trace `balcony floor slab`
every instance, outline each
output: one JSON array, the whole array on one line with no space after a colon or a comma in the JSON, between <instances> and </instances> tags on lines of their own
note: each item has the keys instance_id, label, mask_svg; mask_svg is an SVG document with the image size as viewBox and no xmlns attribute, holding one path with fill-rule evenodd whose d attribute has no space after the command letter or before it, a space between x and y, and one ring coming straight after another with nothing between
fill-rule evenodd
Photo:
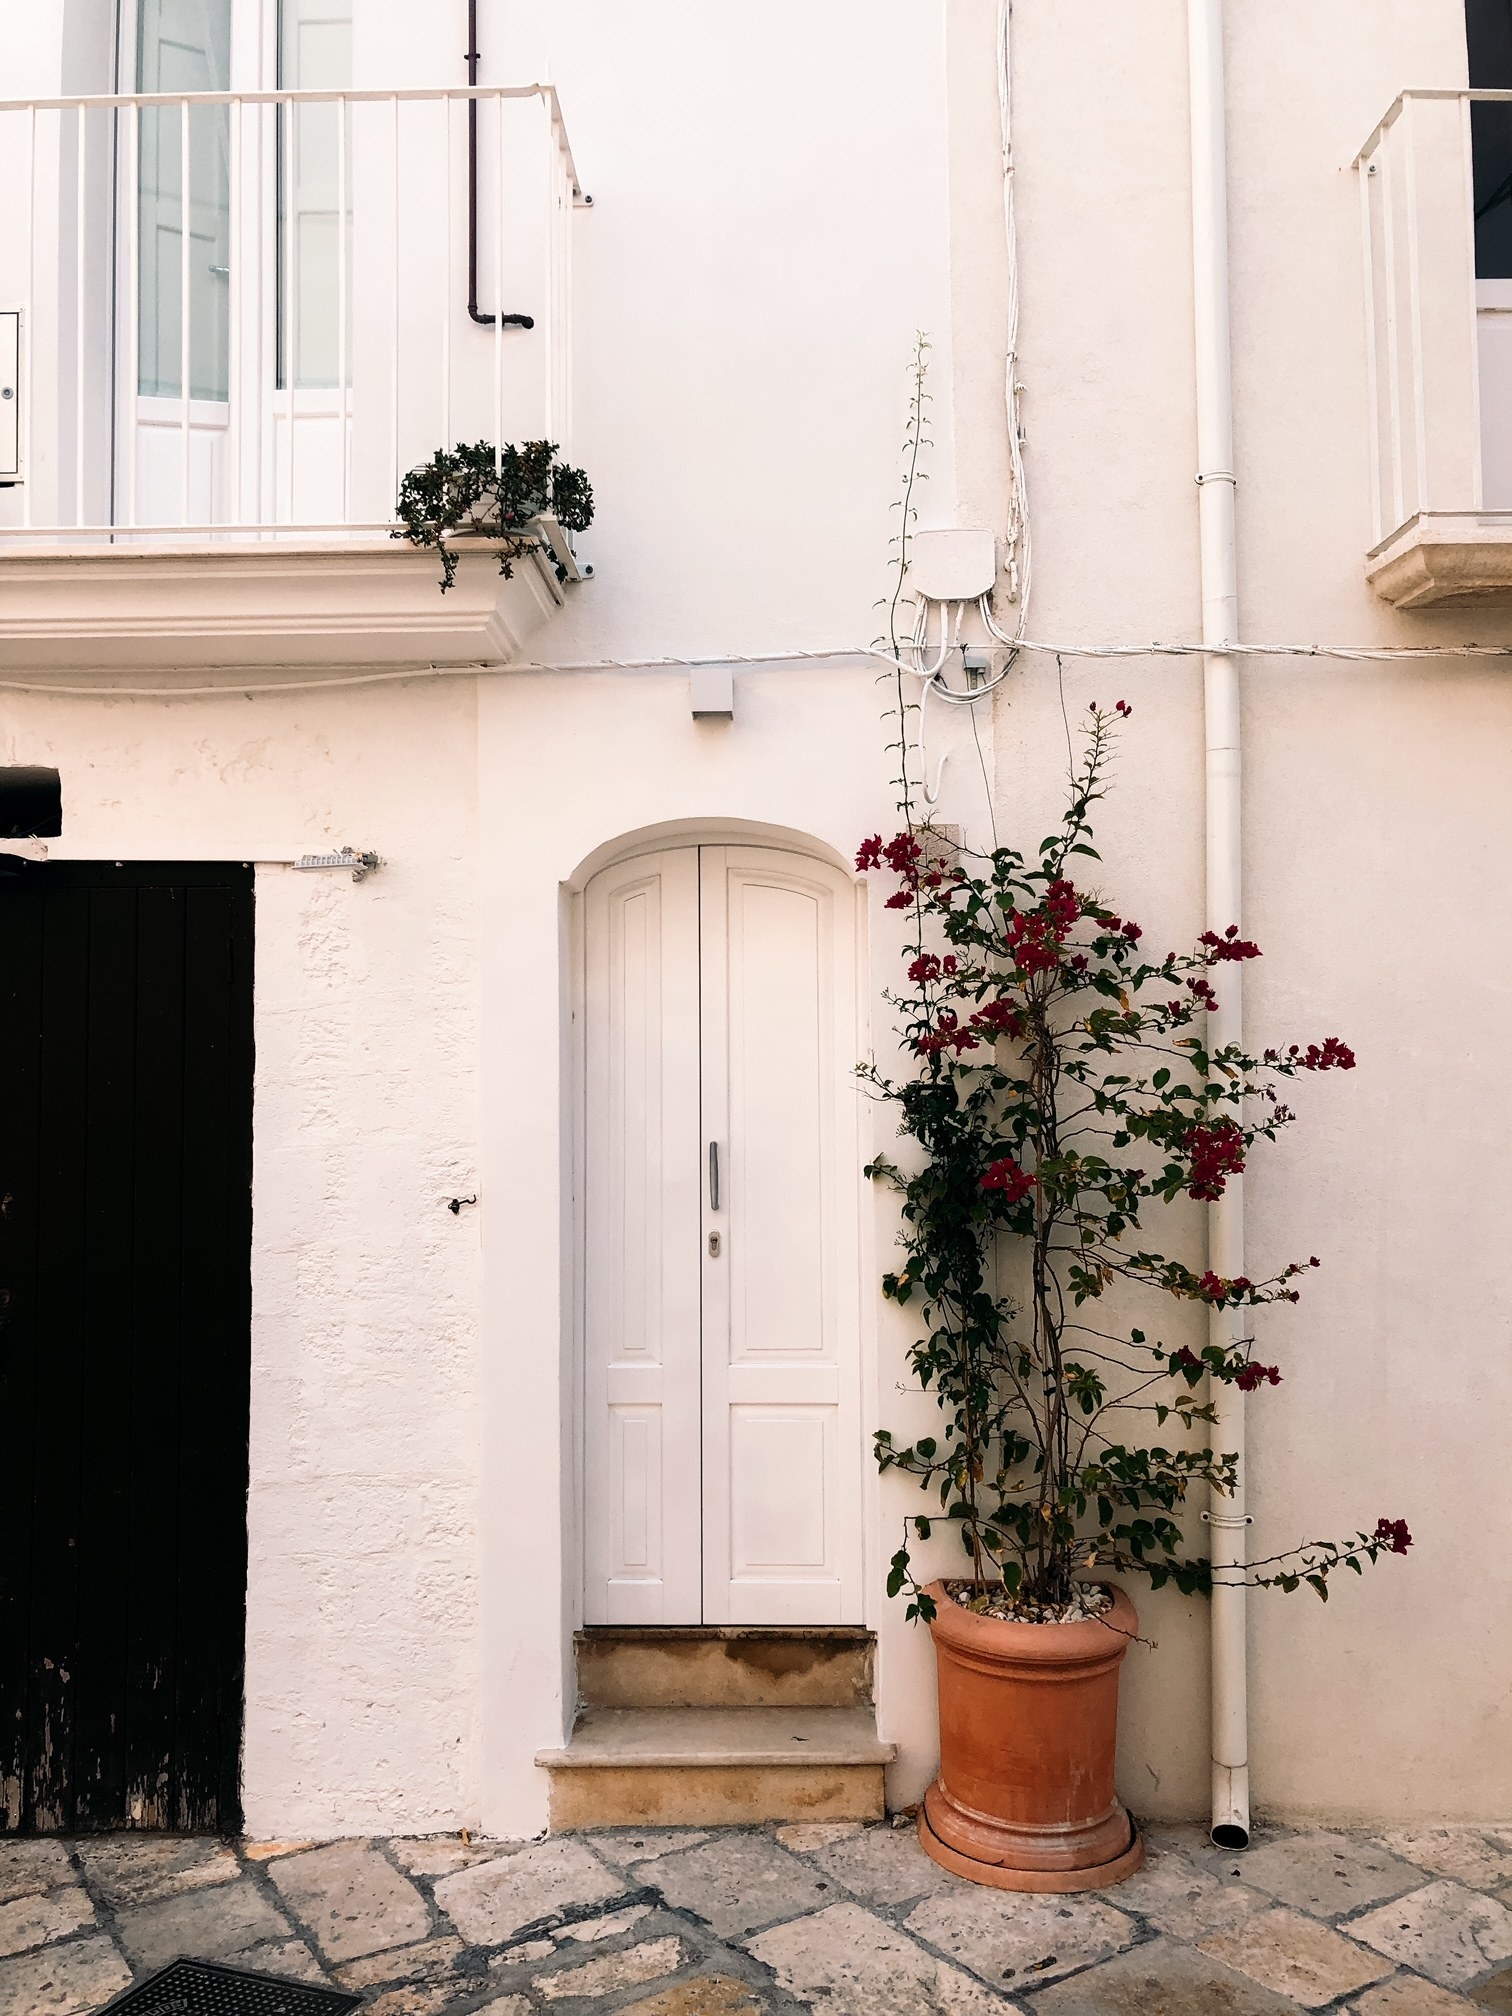
<instances>
[{"instance_id":1,"label":"balcony floor slab","mask_svg":"<svg viewBox=\"0 0 1512 2016\"><path fill-rule=\"evenodd\" d=\"M1398 609L1416 609L1448 604L1512 607L1512 509L1462 512L1426 512L1417 514L1368 553L1366 560L1366 577L1377 593Z\"/></svg>"},{"instance_id":2,"label":"balcony floor slab","mask_svg":"<svg viewBox=\"0 0 1512 2016\"><path fill-rule=\"evenodd\" d=\"M566 599L552 567L534 554L514 562L512 579L501 577L496 553L481 541L462 554L454 587L442 594L436 553L380 539L287 542L271 537L261 542L163 545L90 542L0 549L0 669L54 671L176 670L327 666L465 665L509 662L519 656L525 641Z\"/></svg>"}]
</instances>

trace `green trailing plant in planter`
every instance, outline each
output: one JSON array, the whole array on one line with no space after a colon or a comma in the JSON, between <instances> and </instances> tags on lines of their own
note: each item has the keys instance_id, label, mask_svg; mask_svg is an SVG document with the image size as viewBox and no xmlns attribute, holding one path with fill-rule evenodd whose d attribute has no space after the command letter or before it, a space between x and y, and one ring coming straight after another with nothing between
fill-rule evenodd
<instances>
[{"instance_id":1,"label":"green trailing plant in planter","mask_svg":"<svg viewBox=\"0 0 1512 2016\"><path fill-rule=\"evenodd\" d=\"M569 533L587 529L594 517L592 486L584 472L560 461L556 444L541 440L499 447L482 440L436 451L429 461L411 470L402 481L395 511L400 523L392 536L437 550L441 560L443 593L454 583L459 556L450 541L460 534L498 540L500 573L511 579L514 561L534 552L544 552L562 580L567 574L534 527L534 521L549 513Z\"/></svg>"}]
</instances>

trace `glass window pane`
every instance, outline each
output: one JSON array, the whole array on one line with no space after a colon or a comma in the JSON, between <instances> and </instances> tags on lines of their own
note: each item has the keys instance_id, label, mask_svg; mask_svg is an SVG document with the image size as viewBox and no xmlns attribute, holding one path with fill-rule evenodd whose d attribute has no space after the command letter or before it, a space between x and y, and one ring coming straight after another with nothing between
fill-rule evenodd
<instances>
[{"instance_id":1,"label":"glass window pane","mask_svg":"<svg viewBox=\"0 0 1512 2016\"><path fill-rule=\"evenodd\" d=\"M316 104L292 107L281 117L279 160L279 386L330 387L341 383L338 263L340 256L340 107ZM279 0L279 86L286 89L341 90L352 83L352 0ZM346 247L348 299L351 279L351 189L348 183ZM350 376L350 326L345 375Z\"/></svg>"},{"instance_id":2,"label":"glass window pane","mask_svg":"<svg viewBox=\"0 0 1512 2016\"><path fill-rule=\"evenodd\" d=\"M187 207L191 397L224 402L228 395L230 214L228 113L222 108L192 107L186 150L179 107L143 108L139 165L140 265L139 298L139 391L146 396L181 397L184 224ZM230 0L140 0L136 87L143 92L194 93L229 89Z\"/></svg>"}]
</instances>

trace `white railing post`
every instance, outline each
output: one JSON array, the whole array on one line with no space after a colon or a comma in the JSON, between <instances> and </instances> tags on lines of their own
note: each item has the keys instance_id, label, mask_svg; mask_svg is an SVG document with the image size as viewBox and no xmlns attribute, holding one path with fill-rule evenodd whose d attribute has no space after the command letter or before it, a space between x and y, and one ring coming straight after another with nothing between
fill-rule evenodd
<instances>
[{"instance_id":1,"label":"white railing post","mask_svg":"<svg viewBox=\"0 0 1512 2016\"><path fill-rule=\"evenodd\" d=\"M338 139L337 143L338 163L338 311L337 370L339 396L340 519L344 526L350 521L350 449L349 445L350 371L348 340L348 270L349 242L347 212L348 193L347 108L345 97L337 100Z\"/></svg>"},{"instance_id":2,"label":"white railing post","mask_svg":"<svg viewBox=\"0 0 1512 2016\"><path fill-rule=\"evenodd\" d=\"M180 482L182 506L180 524L187 527L191 521L191 344L192 340L190 247L192 222L190 200L191 158L191 112L189 99L181 100L180 146L181 199L180 308Z\"/></svg>"},{"instance_id":3,"label":"white railing post","mask_svg":"<svg viewBox=\"0 0 1512 2016\"><path fill-rule=\"evenodd\" d=\"M88 226L87 181L88 164L87 149L88 113L81 105L76 113L75 268L75 475L74 523L78 528L84 525L86 366L86 251Z\"/></svg>"},{"instance_id":4,"label":"white railing post","mask_svg":"<svg viewBox=\"0 0 1512 2016\"><path fill-rule=\"evenodd\" d=\"M228 109L228 193L227 360L227 426L225 487L227 521L234 526L242 524L242 471L241 434L243 419L241 408L242 382L242 319L245 302L243 268L242 107L240 99L234 99Z\"/></svg>"}]
</instances>

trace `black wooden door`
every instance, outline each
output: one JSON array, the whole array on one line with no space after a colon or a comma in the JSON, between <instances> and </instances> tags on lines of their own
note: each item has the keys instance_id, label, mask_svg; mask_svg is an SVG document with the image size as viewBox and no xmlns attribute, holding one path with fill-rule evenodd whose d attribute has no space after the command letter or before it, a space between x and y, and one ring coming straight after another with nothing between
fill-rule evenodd
<instances>
[{"instance_id":1,"label":"black wooden door","mask_svg":"<svg viewBox=\"0 0 1512 2016\"><path fill-rule=\"evenodd\" d=\"M250 1286L253 899L251 870L231 865L24 863L0 859L0 1550L0 1834L141 1827L225 1832L237 1829L244 1659Z\"/></svg>"}]
</instances>

